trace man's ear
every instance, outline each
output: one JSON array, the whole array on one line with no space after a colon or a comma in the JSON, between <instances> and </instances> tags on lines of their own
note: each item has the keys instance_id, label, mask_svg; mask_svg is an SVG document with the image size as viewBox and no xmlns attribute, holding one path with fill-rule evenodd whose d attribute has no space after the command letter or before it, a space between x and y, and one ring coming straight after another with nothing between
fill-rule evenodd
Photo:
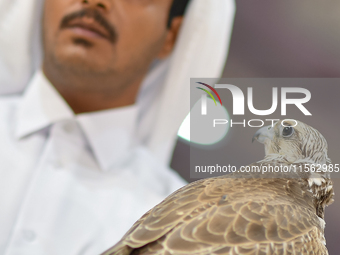
<instances>
[{"instance_id":1,"label":"man's ear","mask_svg":"<svg viewBox=\"0 0 340 255\"><path fill-rule=\"evenodd\" d=\"M179 31L183 20L183 16L177 16L179 17L174 17L171 22L171 25L167 32L166 38L164 42L163 46L157 57L160 59L163 59L169 56L169 55L172 51L176 42L178 34Z\"/></svg>"}]
</instances>

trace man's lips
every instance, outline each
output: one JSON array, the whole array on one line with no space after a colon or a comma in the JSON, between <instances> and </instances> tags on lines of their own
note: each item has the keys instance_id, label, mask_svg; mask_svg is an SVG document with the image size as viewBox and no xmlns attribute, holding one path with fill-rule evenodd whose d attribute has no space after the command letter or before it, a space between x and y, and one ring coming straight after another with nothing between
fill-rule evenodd
<instances>
[{"instance_id":1,"label":"man's lips","mask_svg":"<svg viewBox=\"0 0 340 255\"><path fill-rule=\"evenodd\" d=\"M60 29L66 29L73 30L72 32L76 34L88 37L99 37L107 39L112 45L116 42L118 35L113 24L112 24L103 16L101 12L96 9L83 9L78 11L68 14L61 19Z\"/></svg>"},{"instance_id":2,"label":"man's lips","mask_svg":"<svg viewBox=\"0 0 340 255\"><path fill-rule=\"evenodd\" d=\"M88 19L87 17L86 21L82 19L75 20L71 22L65 27L63 28L70 29L76 34L88 37L99 37L107 39L109 39L110 36L106 29L101 26L95 21L92 19Z\"/></svg>"}]
</instances>

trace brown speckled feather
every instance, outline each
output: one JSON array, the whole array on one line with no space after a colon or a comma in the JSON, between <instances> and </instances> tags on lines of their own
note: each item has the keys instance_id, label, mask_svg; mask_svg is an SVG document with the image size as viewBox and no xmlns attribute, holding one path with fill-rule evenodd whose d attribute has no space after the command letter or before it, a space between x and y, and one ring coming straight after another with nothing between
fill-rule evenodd
<instances>
[{"instance_id":1,"label":"brown speckled feather","mask_svg":"<svg viewBox=\"0 0 340 255\"><path fill-rule=\"evenodd\" d=\"M330 179L324 178L321 186L310 181L305 174L294 178L299 173L295 173L287 178L263 178L258 174L251 174L231 176L225 176L201 180L191 183L175 192L143 216L126 234L119 243L105 253L107 255L148 254L152 255L189 254L205 255L258 254L328 254L325 246L323 213L318 215L317 207L323 208L332 201L333 192ZM270 155L263 160L252 165L267 164L290 164L285 157L279 156L274 157ZM317 197L315 193L316 188L323 191L322 199Z\"/></svg>"}]
</instances>

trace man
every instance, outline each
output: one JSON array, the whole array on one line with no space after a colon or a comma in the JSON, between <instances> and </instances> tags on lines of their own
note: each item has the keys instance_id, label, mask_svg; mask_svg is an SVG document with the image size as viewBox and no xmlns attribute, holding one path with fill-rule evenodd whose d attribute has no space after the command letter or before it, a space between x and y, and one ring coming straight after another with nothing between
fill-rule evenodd
<instances>
[{"instance_id":1,"label":"man","mask_svg":"<svg viewBox=\"0 0 340 255\"><path fill-rule=\"evenodd\" d=\"M1 207L0 226L0 254L97 254L114 244L136 219L171 192L184 184L177 175L166 168L174 144L176 131L188 108L180 109L184 105L173 100L179 95L184 94L187 100L188 77L202 75L219 76L223 66L229 34L223 32L230 27L231 18L223 18L225 14L207 25L200 14L204 11L212 17L218 9L229 7L224 0L207 8L203 0L195 0L190 8L187 21L182 28L182 36L177 40L182 20L181 13L176 13L176 6L183 5L183 1L161 0L126 1L120 0L46 0L43 9L43 55L41 67L36 70L23 95L3 97L0 101L0 163L0 203ZM5 92L14 91L10 84L23 86L26 72L23 67L34 70L34 64L40 62L34 56L15 54L12 61L8 54L13 48L9 46L1 57L1 66L14 72L1 72L8 87L3 86ZM0 2L0 6L8 6L13 15L7 15L7 21L15 20L12 32L20 31L16 26L27 17L32 18L34 11L25 16L22 12L36 10L31 7L18 12L19 2L26 7L28 1L17 0L13 3ZM190 65L188 59L195 59L198 50L209 63L209 72L202 70L205 65ZM201 47L201 35L207 35L210 47ZM179 47L169 59L176 41ZM191 22L196 25L203 21L206 25L195 28ZM22 40L14 50L20 52ZM199 42L184 39L189 35ZM8 40L6 29L1 35ZM24 78L10 74L21 73ZM211 27L215 36L209 38L211 31ZM182 79L178 83L177 73ZM11 21L5 27L11 27Z\"/></svg>"}]
</instances>

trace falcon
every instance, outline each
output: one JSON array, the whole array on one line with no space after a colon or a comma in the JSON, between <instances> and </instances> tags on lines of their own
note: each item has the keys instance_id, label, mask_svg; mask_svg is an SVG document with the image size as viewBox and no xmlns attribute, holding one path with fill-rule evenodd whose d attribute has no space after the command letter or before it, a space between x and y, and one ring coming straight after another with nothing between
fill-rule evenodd
<instances>
[{"instance_id":1,"label":"falcon","mask_svg":"<svg viewBox=\"0 0 340 255\"><path fill-rule=\"evenodd\" d=\"M103 255L182 255L186 254L205 255L225 255L238 254L251 255L280 254L284 255L295 254L317 254L324 255L328 253L324 236L324 213L325 207L333 202L333 188L329 173L331 162L327 155L327 143L324 137L315 129L299 121L286 120L277 122L273 127L264 127L257 131L253 139L265 145L265 159L250 165L259 168L265 166L281 166L292 169L288 172L262 173L255 172L247 173L238 173L200 180L187 185L173 193L139 219L118 243L114 247L103 253ZM324 167L324 171L311 171L312 165Z\"/></svg>"}]
</instances>

